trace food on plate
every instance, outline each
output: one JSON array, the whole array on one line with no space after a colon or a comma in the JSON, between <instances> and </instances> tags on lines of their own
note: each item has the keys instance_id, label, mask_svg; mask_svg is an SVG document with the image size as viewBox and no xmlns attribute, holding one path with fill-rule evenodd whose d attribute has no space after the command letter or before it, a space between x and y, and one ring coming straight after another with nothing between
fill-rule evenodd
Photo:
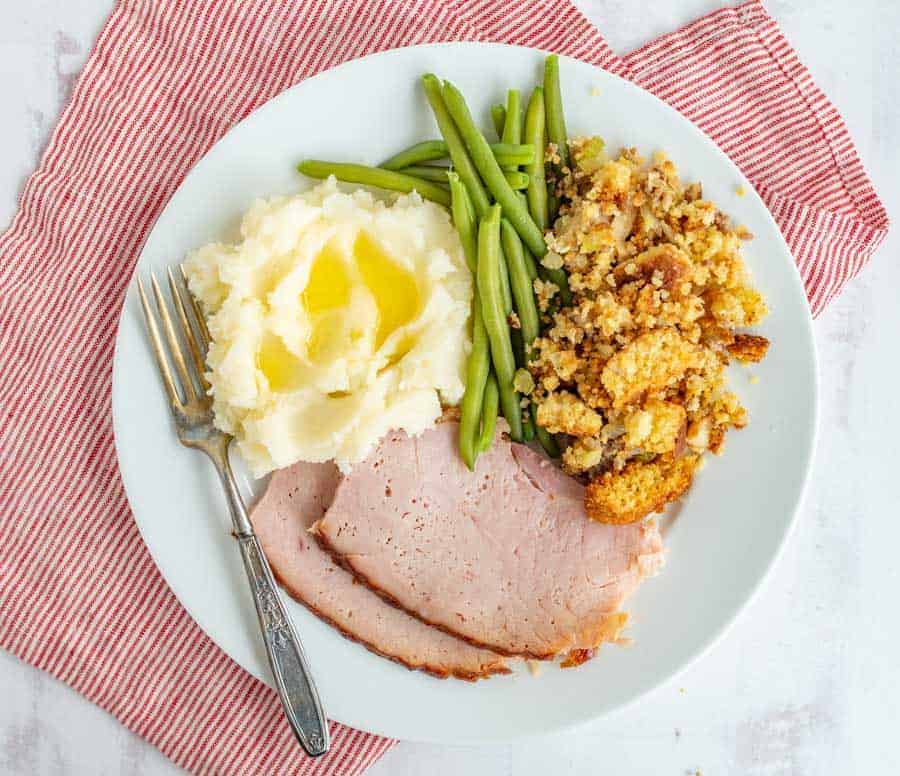
<instances>
[{"instance_id":1,"label":"food on plate","mask_svg":"<svg viewBox=\"0 0 900 776\"><path fill-rule=\"evenodd\" d=\"M548 160L559 169L554 189L562 205L552 232L547 233L549 250L543 262L567 271L572 304L554 306L555 290L538 296L546 324L529 364L536 385L529 398L537 405L536 421L549 431L565 435L564 468L571 474L588 476L586 508L590 517L604 522L625 523L641 519L679 497L689 488L702 452L720 453L727 429L745 427L749 417L735 394L727 389L725 368L731 359L758 361L766 354L768 340L743 330L759 323L768 312L761 294L752 287L742 256L742 242L751 236L743 228L734 226L715 204L703 198L700 184L682 185L673 163L661 152L646 161L630 148L611 158L599 138L578 138L569 142L570 167L554 144L549 147Z\"/></svg>"},{"instance_id":2,"label":"food on plate","mask_svg":"<svg viewBox=\"0 0 900 776\"><path fill-rule=\"evenodd\" d=\"M727 352L739 361L745 363L758 363L764 358L768 350L769 344L768 339L757 335L743 334L735 334L733 341L726 345Z\"/></svg>"},{"instance_id":3,"label":"food on plate","mask_svg":"<svg viewBox=\"0 0 900 776\"><path fill-rule=\"evenodd\" d=\"M403 170L424 163L445 159L450 156L450 149L446 142L439 140L431 140L418 143L398 153L380 164L379 169L392 170ZM491 151L502 166L513 166L527 164L540 157L535 146L504 141L490 144Z\"/></svg>"},{"instance_id":4,"label":"food on plate","mask_svg":"<svg viewBox=\"0 0 900 776\"><path fill-rule=\"evenodd\" d=\"M365 191L341 192L332 179L303 194L255 202L243 219L240 241L233 244L212 243L191 254L184 263L190 289L203 305L212 339L208 360L217 426L235 436L242 454L256 476L301 461L335 460L343 466L364 459L378 439L393 428L416 434L433 425L445 405L457 404L463 393L473 279L446 210L413 194L386 205Z\"/></svg>"},{"instance_id":5,"label":"food on plate","mask_svg":"<svg viewBox=\"0 0 900 776\"><path fill-rule=\"evenodd\" d=\"M521 96L519 91L515 89L509 89L507 93L507 101L503 113L503 124L497 131L503 143L508 144L520 143L522 138L522 123L520 119L521 112L520 103ZM502 166L504 170L515 171L517 163ZM506 122L506 116L510 116L511 120ZM541 158L537 154L534 158Z\"/></svg>"},{"instance_id":6,"label":"food on plate","mask_svg":"<svg viewBox=\"0 0 900 776\"><path fill-rule=\"evenodd\" d=\"M362 644L374 652L413 669L421 670L436 676L474 680L509 671L505 659L493 652L478 648L425 624L383 600L333 561L307 530L326 513L343 476L333 462L315 463L302 462L273 473L264 495L250 513L253 526L279 582L296 599L347 637Z\"/></svg>"},{"instance_id":7,"label":"food on plate","mask_svg":"<svg viewBox=\"0 0 900 776\"><path fill-rule=\"evenodd\" d=\"M503 135L506 122L506 107L502 104L493 104L490 109L492 122L498 137Z\"/></svg>"},{"instance_id":8,"label":"food on plate","mask_svg":"<svg viewBox=\"0 0 900 776\"><path fill-rule=\"evenodd\" d=\"M292 595L348 637L409 668L472 680L510 671L508 657L551 660L571 668L591 659L603 642L622 643L626 599L663 564L662 538L651 516L688 491L707 451L720 453L726 430L747 425L747 412L726 385L725 367L732 360L755 364L765 356L769 340L749 330L767 314L762 296L751 286L740 248L749 235L703 197L699 184L684 185L663 153L644 161L633 148L610 157L600 138L568 138L555 55L526 102L515 88L491 112L499 143L488 142L456 86L427 73L421 83L442 139L419 142L375 167L305 159L297 170L324 182L306 194L257 202L244 218L240 242L202 247L184 263L191 290L204 306L213 340L208 359L217 425L236 436L242 453L257 476L277 469L251 517L275 572ZM391 205L362 190L341 191L336 181L396 191Z\"/></svg>"},{"instance_id":9,"label":"food on plate","mask_svg":"<svg viewBox=\"0 0 900 776\"><path fill-rule=\"evenodd\" d=\"M474 347L471 353L459 447L464 460L472 469L483 442L490 439L494 418L484 417L485 391L496 392L512 440L528 442L536 438L549 456L559 456L559 446L549 431L541 427L534 407L522 395L525 390L515 376L527 373L533 343L539 332L536 296L557 294L565 305L570 301L567 279L561 265L553 266L542 259L548 250L543 233L559 206L557 198L547 196L543 154L548 136L562 144L555 158L567 154L557 57L547 57L543 85L534 89L522 118L520 92L509 89L506 105L491 111L501 144L490 144L478 128L462 94L453 84L426 73L421 82L443 140L424 141L393 155L378 168L312 160L301 161L297 169L314 178L333 175L340 180L407 192L416 187L427 197L446 205L448 199L471 272L481 277L472 313ZM423 165L449 156L453 168ZM485 348L490 351L490 370L484 370ZM445 178L450 188L449 194L443 186Z\"/></svg>"},{"instance_id":10,"label":"food on plate","mask_svg":"<svg viewBox=\"0 0 900 776\"><path fill-rule=\"evenodd\" d=\"M492 410L491 403L499 404L499 389L495 378L491 376L491 359L488 342L488 336L484 324L480 300L477 295L473 298L472 317L472 345L467 362L466 387L460 406L460 429L459 440L460 454L469 468L473 469L476 458L480 451L480 441L482 430L489 431L489 441L493 436L493 428L496 418L489 417L491 412L496 413L496 406ZM477 271L478 258L475 216L472 204L458 175L451 173L449 178L453 218L460 238L467 264L474 277ZM489 381L493 382L491 402L486 401Z\"/></svg>"},{"instance_id":11,"label":"food on plate","mask_svg":"<svg viewBox=\"0 0 900 776\"><path fill-rule=\"evenodd\" d=\"M662 512L667 504L681 497L690 486L700 457L690 453L681 457L659 457L652 460L630 460L620 471L607 471L592 480L586 488L585 505L587 513L593 518L601 522L613 524L624 524L636 522L654 512Z\"/></svg>"},{"instance_id":12,"label":"food on plate","mask_svg":"<svg viewBox=\"0 0 900 776\"><path fill-rule=\"evenodd\" d=\"M509 306L504 297L501 278L503 273L500 240L500 224L501 210L499 205L493 205L488 215L480 222L478 234L478 262L476 280L482 320L489 344L495 375L499 388L500 403L509 427L509 433L513 439L522 439L522 411L518 394L513 387L516 366L511 342L508 322Z\"/></svg>"},{"instance_id":13,"label":"food on plate","mask_svg":"<svg viewBox=\"0 0 900 776\"><path fill-rule=\"evenodd\" d=\"M529 169L530 177L530 185L527 191L527 202L530 216L544 233L558 207L554 196L552 201L547 189L546 170L543 160L536 160ZM544 91L541 87L536 87L533 92L526 111L525 124L525 139L543 149L547 145L546 114ZM561 301L567 305L570 301L567 278L564 271L558 267L552 267L542 260L536 269L542 281L550 282L557 290Z\"/></svg>"},{"instance_id":14,"label":"food on plate","mask_svg":"<svg viewBox=\"0 0 900 776\"><path fill-rule=\"evenodd\" d=\"M544 159L539 157L526 167L529 177L529 183L526 201L529 209L529 213L541 231L545 231L548 225L547 189L545 165ZM546 148L546 130L545 107L542 87L536 87L533 91L528 102L525 114L523 131L525 139L538 148Z\"/></svg>"},{"instance_id":15,"label":"food on plate","mask_svg":"<svg viewBox=\"0 0 900 776\"><path fill-rule=\"evenodd\" d=\"M487 314L493 376L511 437L518 441L530 441L535 435L548 453L553 455L558 452L555 443L547 433L535 426L533 413L523 409L511 366L526 367L532 341L537 334L536 309L531 284L539 274L531 251L541 256L545 250L543 239L536 241L535 234L540 234L542 221L535 221L529 211L529 199L519 194L512 195L499 176L500 168L486 152L486 141L476 128L462 96L451 83L441 84L435 76L427 74L422 79L427 98L446 142L462 186L451 184L454 218L464 245L473 243L468 235L475 231L470 222L476 217L483 220L485 236L479 226L478 256L484 253L488 260L478 262L478 269L484 276L473 315L476 334ZM536 140L532 147L543 148L543 130L529 135L529 116L543 115L542 106L535 112L533 96L523 124L519 111L519 93L510 89L506 107L495 113L504 120L500 136L508 141L524 135L526 140ZM543 179L543 163L539 158L527 164L529 197ZM471 427L464 423L461 427L460 450L468 465L473 466ZM487 383L477 370L472 372L480 380L467 382L466 392L476 407ZM494 221L497 217L497 206L489 208L488 188L497 199L503 218L501 227L502 247L496 244ZM476 348L470 356L471 362L481 357ZM497 299L494 286L499 282L501 297ZM512 348L514 363L509 362ZM497 325L502 317L506 325Z\"/></svg>"},{"instance_id":16,"label":"food on plate","mask_svg":"<svg viewBox=\"0 0 900 776\"><path fill-rule=\"evenodd\" d=\"M337 179L345 182L362 184L405 193L416 191L425 198L445 206L449 205L449 195L445 189L420 176L416 177L408 174L355 164L329 162L317 160L305 160L298 165L298 171L309 177L317 179L325 179L333 176Z\"/></svg>"},{"instance_id":17,"label":"food on plate","mask_svg":"<svg viewBox=\"0 0 900 776\"><path fill-rule=\"evenodd\" d=\"M447 184L452 171L448 167L435 165L415 165L403 168L399 172L417 179ZM509 184L514 189L523 190L528 186L529 176L525 173L516 170L512 171L504 170L504 176ZM415 183L410 187L415 189Z\"/></svg>"},{"instance_id":18,"label":"food on plate","mask_svg":"<svg viewBox=\"0 0 900 776\"><path fill-rule=\"evenodd\" d=\"M556 149L556 157L554 161L559 172L569 167L568 148L568 136L563 111L559 73L558 57L554 55L549 55L546 60L544 78L544 86L546 109L547 140L549 145ZM549 215L551 223L555 220L559 207L558 195L554 194L549 201ZM569 299L564 299L565 303L569 303Z\"/></svg>"},{"instance_id":19,"label":"food on plate","mask_svg":"<svg viewBox=\"0 0 900 776\"><path fill-rule=\"evenodd\" d=\"M513 226L525 244L534 255L542 256L546 249L543 237L539 229L529 216L527 208L507 182L499 165L482 133L477 127L461 92L452 83L444 81L442 94L447 109L456 126L474 165L484 182L485 187L489 190L502 210L502 214Z\"/></svg>"},{"instance_id":20,"label":"food on plate","mask_svg":"<svg viewBox=\"0 0 900 776\"><path fill-rule=\"evenodd\" d=\"M457 424L446 422L416 438L393 432L385 437L365 463L356 466L339 484L331 507L312 529L339 561L396 605L445 631L501 654L548 659L580 649L593 650L605 641L616 641L626 621L620 607L645 576L655 573L663 559L661 538L653 522L621 526L605 525L585 518L583 487L530 447L509 442L501 434L480 458L474 475L463 465L456 448Z\"/></svg>"}]
</instances>

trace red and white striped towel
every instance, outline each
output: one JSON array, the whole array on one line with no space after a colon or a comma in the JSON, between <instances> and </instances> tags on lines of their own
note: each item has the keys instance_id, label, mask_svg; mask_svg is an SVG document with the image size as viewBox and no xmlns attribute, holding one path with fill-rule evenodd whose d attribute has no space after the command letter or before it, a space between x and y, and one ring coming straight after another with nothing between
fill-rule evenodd
<instances>
[{"instance_id":1,"label":"red and white striped towel","mask_svg":"<svg viewBox=\"0 0 900 776\"><path fill-rule=\"evenodd\" d=\"M334 724L332 753L316 762L305 759L284 721L274 693L233 664L189 618L161 578L135 528L118 475L110 416L110 375L117 316L141 246L154 220L193 163L229 128L269 98L313 73L373 51L425 42L457 40L501 41L559 51L633 79L691 117L739 164L770 207L797 259L815 313L861 268L885 237L888 221L841 121L758 1L716 12L623 58L614 55L596 29L565 0L120 0L96 44L39 167L25 187L18 211L0 246L0 646L64 680L191 772L228 774L358 774L391 746L393 742Z\"/></svg>"}]
</instances>

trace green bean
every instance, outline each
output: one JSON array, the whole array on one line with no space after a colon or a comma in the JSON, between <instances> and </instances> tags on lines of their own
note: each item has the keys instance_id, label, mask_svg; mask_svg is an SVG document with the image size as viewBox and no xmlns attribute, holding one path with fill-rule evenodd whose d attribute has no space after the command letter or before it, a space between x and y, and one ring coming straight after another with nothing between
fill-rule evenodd
<instances>
[{"instance_id":1,"label":"green bean","mask_svg":"<svg viewBox=\"0 0 900 776\"><path fill-rule=\"evenodd\" d=\"M534 294L533 284L528 272L525 256L524 248L518 235L510 223L504 218L501 224L501 235L503 248L509 274L510 284L517 315L519 319L526 355L539 333L539 317Z\"/></svg>"},{"instance_id":2,"label":"green bean","mask_svg":"<svg viewBox=\"0 0 900 776\"><path fill-rule=\"evenodd\" d=\"M524 151L516 151L509 153L499 152L494 155L498 165L521 166L526 165L531 163L534 157L534 152L529 149ZM531 148L528 146L511 146L510 148L514 149L519 148L526 149ZM492 144L498 146L503 146L500 144Z\"/></svg>"},{"instance_id":3,"label":"green bean","mask_svg":"<svg viewBox=\"0 0 900 776\"><path fill-rule=\"evenodd\" d=\"M522 331L518 329L510 327L509 333L512 347L516 363L520 368L527 368L527 356ZM523 439L526 443L533 440L535 435L534 425L531 418L527 413L522 413ZM514 389L516 386L517 376L519 369L514 376Z\"/></svg>"},{"instance_id":4,"label":"green bean","mask_svg":"<svg viewBox=\"0 0 900 776\"><path fill-rule=\"evenodd\" d=\"M556 194L551 191L548 194L548 216L550 221L554 224L559 210L560 201Z\"/></svg>"},{"instance_id":5,"label":"green bean","mask_svg":"<svg viewBox=\"0 0 900 776\"><path fill-rule=\"evenodd\" d=\"M548 197L543 160L532 162L526 169L529 175L529 183L526 194L531 217L543 232L548 228L549 219L548 206ZM536 148L545 148L545 97L544 90L537 86L532 94L526 112L524 140ZM571 303L571 296L565 272L561 269L549 270L541 266L535 266L536 270L541 277L552 282L560 288L560 300L567 305Z\"/></svg>"},{"instance_id":6,"label":"green bean","mask_svg":"<svg viewBox=\"0 0 900 776\"><path fill-rule=\"evenodd\" d=\"M517 144L521 142L522 132L522 124L520 104L520 94L518 90L510 89L507 94L507 102L505 110L505 120L501 137L501 141L505 144ZM518 165L501 165L504 170L516 170Z\"/></svg>"},{"instance_id":7,"label":"green bean","mask_svg":"<svg viewBox=\"0 0 900 776\"><path fill-rule=\"evenodd\" d=\"M520 110L520 130L519 135L521 143L525 143L526 132L525 129L526 125L526 121L527 103L526 103L524 112ZM536 151L538 150L538 147L535 147ZM540 154L543 156L543 153Z\"/></svg>"},{"instance_id":8,"label":"green bean","mask_svg":"<svg viewBox=\"0 0 900 776\"><path fill-rule=\"evenodd\" d=\"M437 166L419 165L413 165L397 170L401 173L433 182L447 184L449 168Z\"/></svg>"},{"instance_id":9,"label":"green bean","mask_svg":"<svg viewBox=\"0 0 900 776\"><path fill-rule=\"evenodd\" d=\"M477 226L473 208L466 189L456 172L449 172L448 177L451 196L451 209L453 220L461 241L466 262L474 278L477 271Z\"/></svg>"},{"instance_id":10,"label":"green bean","mask_svg":"<svg viewBox=\"0 0 900 776\"><path fill-rule=\"evenodd\" d=\"M529 175L529 182L526 192L530 216L535 223L542 232L546 230L548 223L547 200L547 190L543 154L541 153L530 165L526 166L526 171ZM546 145L545 134L545 111L543 89L537 86L532 93L527 106L525 117L524 139L536 149L544 149Z\"/></svg>"},{"instance_id":11,"label":"green bean","mask_svg":"<svg viewBox=\"0 0 900 776\"><path fill-rule=\"evenodd\" d=\"M544 88L545 92L547 135L548 133L548 142L555 144L557 154L560 160L558 166L560 176L563 169L569 167L569 151L567 141L567 133L562 102L559 74L559 64L557 55L549 55L545 62ZM551 224L556 220L560 204L559 199L555 192L551 192L548 198L548 210L549 220Z\"/></svg>"},{"instance_id":12,"label":"green bean","mask_svg":"<svg viewBox=\"0 0 900 776\"><path fill-rule=\"evenodd\" d=\"M501 242L500 255L500 280L503 303L503 308L508 321L508 317L513 310L513 301L508 268L504 251Z\"/></svg>"},{"instance_id":13,"label":"green bean","mask_svg":"<svg viewBox=\"0 0 900 776\"><path fill-rule=\"evenodd\" d=\"M526 268L529 278L533 282L538 276L537 264L533 257L527 249L524 249Z\"/></svg>"},{"instance_id":14,"label":"green bean","mask_svg":"<svg viewBox=\"0 0 900 776\"><path fill-rule=\"evenodd\" d=\"M466 387L460 406L459 448L461 456L470 470L474 470L476 460L479 450L479 427L482 421L482 411L490 367L490 355L488 338L483 321L480 301L476 295L473 305L473 338L472 347L467 363ZM496 414L496 405L493 412Z\"/></svg>"},{"instance_id":15,"label":"green bean","mask_svg":"<svg viewBox=\"0 0 900 776\"><path fill-rule=\"evenodd\" d=\"M544 84L546 111L546 122L549 142L556 145L560 161L560 168L568 167L569 162L569 155L567 141L567 133L562 102L559 74L559 61L557 55L551 54L545 59Z\"/></svg>"},{"instance_id":16,"label":"green bean","mask_svg":"<svg viewBox=\"0 0 900 776\"><path fill-rule=\"evenodd\" d=\"M419 165L413 165L413 166L402 168L398 172L425 180L440 183L447 183L449 168L437 166ZM517 190L525 189L528 184L529 176L525 173L517 171L506 171L504 175L511 187Z\"/></svg>"},{"instance_id":17,"label":"green bean","mask_svg":"<svg viewBox=\"0 0 900 776\"><path fill-rule=\"evenodd\" d=\"M526 168L529 175L529 183L526 194L531 217L543 232L547 229L549 220L548 213L548 198L543 159L534 162ZM536 148L543 148L545 144L545 102L543 90L538 86L532 94L526 112L524 139ZM563 270L549 270L541 266L533 267L541 277L552 282L560 288L560 300L565 304L570 304L571 296L566 275ZM535 256L539 260L541 256Z\"/></svg>"},{"instance_id":18,"label":"green bean","mask_svg":"<svg viewBox=\"0 0 900 776\"><path fill-rule=\"evenodd\" d=\"M401 168L398 172L425 180L438 183L447 183L447 178L450 168L438 166L422 165L412 165L412 166ZM525 189L528 184L529 176L525 173L517 171L504 172L507 181L513 189L520 190Z\"/></svg>"},{"instance_id":19,"label":"green bean","mask_svg":"<svg viewBox=\"0 0 900 776\"><path fill-rule=\"evenodd\" d=\"M530 416L524 415L522 420L523 428L523 440L526 442L530 442L535 438L536 430L535 426Z\"/></svg>"},{"instance_id":20,"label":"green bean","mask_svg":"<svg viewBox=\"0 0 900 776\"><path fill-rule=\"evenodd\" d=\"M527 369L527 356L522 331L518 329L510 327L510 338L516 363L519 367ZM532 441L535 436L535 429L531 417L527 412L522 412L523 441L528 442ZM514 375L514 389L516 386L517 376L520 369Z\"/></svg>"},{"instance_id":21,"label":"green bean","mask_svg":"<svg viewBox=\"0 0 900 776\"><path fill-rule=\"evenodd\" d=\"M547 252L541 231L532 220L507 182L486 140L475 125L464 98L457 88L449 82L444 82L443 93L446 106L464 141L474 163L492 194L501 206L504 214L510 221L531 251L537 256L542 256ZM502 377L498 374L501 384L501 401L503 396Z\"/></svg>"},{"instance_id":22,"label":"green bean","mask_svg":"<svg viewBox=\"0 0 900 776\"><path fill-rule=\"evenodd\" d=\"M440 140L430 140L415 144L384 161L379 166L384 169L397 170L414 165L447 157L448 151L446 143Z\"/></svg>"},{"instance_id":23,"label":"green bean","mask_svg":"<svg viewBox=\"0 0 900 776\"><path fill-rule=\"evenodd\" d=\"M389 158L380 164L379 168L397 171L407 167L447 158L450 153L446 142L442 140L429 140L414 145ZM531 163L535 154L535 147L517 142L512 144L499 142L490 144L492 152L498 159L498 163L519 165Z\"/></svg>"},{"instance_id":24,"label":"green bean","mask_svg":"<svg viewBox=\"0 0 900 776\"><path fill-rule=\"evenodd\" d=\"M495 432L499 403L499 392L495 375L491 371L484 390L481 419L482 424L477 446L478 453L485 452L492 444Z\"/></svg>"},{"instance_id":25,"label":"green bean","mask_svg":"<svg viewBox=\"0 0 900 776\"><path fill-rule=\"evenodd\" d=\"M497 380L501 407L510 429L510 437L517 441L522 440L522 420L518 394L512 386L516 368L509 335L509 328L504 312L500 276L500 226L501 206L496 204L490 207L488 215L479 224L477 286L482 308L482 317L490 344L491 356Z\"/></svg>"},{"instance_id":26,"label":"green bean","mask_svg":"<svg viewBox=\"0 0 900 776\"><path fill-rule=\"evenodd\" d=\"M491 106L491 118L498 138L502 137L506 119L506 108L501 104L495 104Z\"/></svg>"},{"instance_id":27,"label":"green bean","mask_svg":"<svg viewBox=\"0 0 900 776\"><path fill-rule=\"evenodd\" d=\"M439 79L432 74L424 74L422 78L423 87L442 136L445 142L454 168L467 189L478 218L483 216L489 208L489 199L482 182L451 115L445 103Z\"/></svg>"},{"instance_id":28,"label":"green bean","mask_svg":"<svg viewBox=\"0 0 900 776\"><path fill-rule=\"evenodd\" d=\"M499 164L515 162L518 165L530 164L535 159L536 153L536 149L533 145L526 143L509 143L502 142L498 143L489 143L488 147L496 159Z\"/></svg>"},{"instance_id":29,"label":"green bean","mask_svg":"<svg viewBox=\"0 0 900 776\"><path fill-rule=\"evenodd\" d=\"M415 190L423 197L445 206L450 207L450 196L448 191L439 185L397 172L355 164L340 163L316 160L304 160L298 164L297 168L299 172L312 178L323 179L333 175L339 180L350 183L354 183L407 193Z\"/></svg>"},{"instance_id":30,"label":"green bean","mask_svg":"<svg viewBox=\"0 0 900 776\"><path fill-rule=\"evenodd\" d=\"M526 267L530 280L532 281L538 277L537 265L531 253L523 245ZM517 196L524 207L527 207L527 201L525 193L518 191Z\"/></svg>"},{"instance_id":31,"label":"green bean","mask_svg":"<svg viewBox=\"0 0 900 776\"><path fill-rule=\"evenodd\" d=\"M466 387L460 409L459 443L461 456L469 468L473 470L478 452L477 439L487 376L490 366L490 357L488 341L482 318L480 302L476 291L473 301L473 345L468 359ZM474 277L477 270L477 247L476 218L466 189L456 172L449 172L448 177L451 195L451 210L454 222L462 244L466 261Z\"/></svg>"},{"instance_id":32,"label":"green bean","mask_svg":"<svg viewBox=\"0 0 900 776\"><path fill-rule=\"evenodd\" d=\"M526 359L524 341L522 335L521 330L510 327L509 334L515 361L518 367L525 366L527 362Z\"/></svg>"},{"instance_id":33,"label":"green bean","mask_svg":"<svg viewBox=\"0 0 900 776\"><path fill-rule=\"evenodd\" d=\"M520 191L526 189L530 180L529 174L516 170L504 170L504 176L508 184L515 190Z\"/></svg>"},{"instance_id":34,"label":"green bean","mask_svg":"<svg viewBox=\"0 0 900 776\"><path fill-rule=\"evenodd\" d=\"M517 145L522 144L522 115L520 103L520 92L514 88L507 91L506 118L501 139L502 144L507 145Z\"/></svg>"},{"instance_id":35,"label":"green bean","mask_svg":"<svg viewBox=\"0 0 900 776\"><path fill-rule=\"evenodd\" d=\"M546 453L552 458L557 458L561 454L557 442L553 436L537 423L537 408L533 401L530 406L530 413L533 420L537 438Z\"/></svg>"}]
</instances>

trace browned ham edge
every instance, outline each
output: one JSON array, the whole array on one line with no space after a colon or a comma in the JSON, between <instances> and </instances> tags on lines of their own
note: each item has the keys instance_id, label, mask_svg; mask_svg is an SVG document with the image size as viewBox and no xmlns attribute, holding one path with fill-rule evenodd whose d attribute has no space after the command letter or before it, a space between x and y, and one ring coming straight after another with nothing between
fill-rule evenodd
<instances>
[{"instance_id":1,"label":"browned ham edge","mask_svg":"<svg viewBox=\"0 0 900 776\"><path fill-rule=\"evenodd\" d=\"M607 526L590 521L583 512L583 488L536 453L498 437L474 475L464 468L456 452L457 424L445 423L415 439L392 433L385 438L372 456L341 481L330 509L311 529L332 558L384 599L428 624L471 644L504 655L546 660L566 653L586 654L605 641L616 641L625 621L620 605L662 562L662 541L654 524Z\"/></svg>"},{"instance_id":2,"label":"browned ham edge","mask_svg":"<svg viewBox=\"0 0 900 776\"><path fill-rule=\"evenodd\" d=\"M604 643L623 643L620 638L628 620L627 612L615 611L601 616L590 629L585 629L577 646L542 652L530 651L513 651L498 645L490 645L478 639L464 635L441 622L428 619L377 585L369 578L357 570L352 562L335 551L326 538L322 537L314 527L309 530L314 534L319 544L335 564L354 577L370 591L389 605L397 608L430 627L469 644L474 648L488 650L504 657L543 661L553 660L563 655L562 668L576 667L594 658L600 645ZM510 673L508 669L496 673ZM313 610L322 619L329 620ZM367 647L380 655L377 650ZM587 643L591 646L579 646Z\"/></svg>"},{"instance_id":3,"label":"browned ham edge","mask_svg":"<svg viewBox=\"0 0 900 776\"><path fill-rule=\"evenodd\" d=\"M439 678L453 677L470 681L510 672L504 660L495 653L477 648L428 626L382 600L333 563L308 532L309 526L323 515L332 501L341 476L335 465L301 463L273 474L266 492L250 514L252 522L277 579L290 595L349 639L363 645L372 652L413 670L420 670Z\"/></svg>"},{"instance_id":4,"label":"browned ham edge","mask_svg":"<svg viewBox=\"0 0 900 776\"><path fill-rule=\"evenodd\" d=\"M365 640L354 632L347 629L334 619L304 600L299 592L295 590L273 570L273 574L280 585L296 600L316 616L337 630L343 637L362 646L372 653L396 663L410 670L421 671L439 679L453 678L473 682L495 675L510 674L511 670L499 659L489 661L478 671L468 669L463 666L444 663L412 662L409 658L382 650L373 643Z\"/></svg>"}]
</instances>

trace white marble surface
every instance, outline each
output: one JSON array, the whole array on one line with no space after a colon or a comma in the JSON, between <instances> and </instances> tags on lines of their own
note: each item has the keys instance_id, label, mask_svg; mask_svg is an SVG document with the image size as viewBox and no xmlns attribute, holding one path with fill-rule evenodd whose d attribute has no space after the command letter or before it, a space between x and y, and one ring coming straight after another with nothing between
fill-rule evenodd
<instances>
[{"instance_id":1,"label":"white marble surface","mask_svg":"<svg viewBox=\"0 0 900 776\"><path fill-rule=\"evenodd\" d=\"M816 323L822 390L822 427L813 478L796 533L762 593L715 649L683 675L632 707L581 732L509 745L477 748L400 744L370 771L371 776L533 776L551 774L617 775L748 774L761 776L900 773L900 749L895 744L900 714L900 608L891 597L900 585L894 542L900 543L895 465L900 449L900 363L897 340L900 329L900 226L870 266ZM896 45L900 6L893 0L769 0L768 6L820 84L841 110L890 213L900 215L900 57ZM111 0L4 0L0 5L0 89L4 107L0 132L0 226L9 221L25 178L34 166L95 37L112 4ZM0 651L0 774L170 774L179 770L160 753L59 682ZM630 0L578 0L617 51L626 51L721 4L713 0L655 0L652 13Z\"/></svg>"}]
</instances>

